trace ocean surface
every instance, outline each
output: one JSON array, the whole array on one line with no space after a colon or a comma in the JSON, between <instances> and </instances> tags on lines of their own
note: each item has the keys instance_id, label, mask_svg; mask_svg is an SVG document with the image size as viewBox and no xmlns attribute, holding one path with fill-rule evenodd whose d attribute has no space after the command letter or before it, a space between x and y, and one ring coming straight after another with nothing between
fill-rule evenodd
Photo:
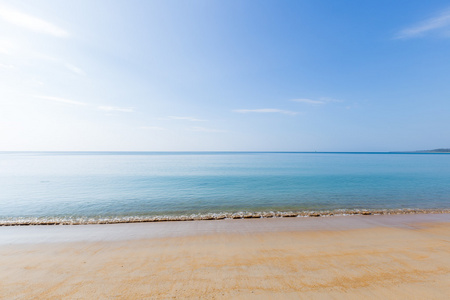
<instances>
[{"instance_id":1,"label":"ocean surface","mask_svg":"<svg viewBox=\"0 0 450 300\"><path fill-rule=\"evenodd\" d=\"M100 220L107 221L148 220L156 217L177 218L189 216L210 216L253 213L300 212L367 210L450 209L450 154L388 153L277 153L247 152L36 152L0 152L0 224L26 223L31 224L55 220L61 222L95 223Z\"/></svg>"}]
</instances>

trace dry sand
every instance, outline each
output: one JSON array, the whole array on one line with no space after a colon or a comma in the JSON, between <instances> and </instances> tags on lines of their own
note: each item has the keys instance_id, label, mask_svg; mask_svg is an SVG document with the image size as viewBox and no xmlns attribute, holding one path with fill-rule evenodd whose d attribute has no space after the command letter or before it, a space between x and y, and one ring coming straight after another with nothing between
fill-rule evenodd
<instances>
[{"instance_id":1,"label":"dry sand","mask_svg":"<svg viewBox=\"0 0 450 300\"><path fill-rule=\"evenodd\" d=\"M432 216L373 216L347 217L244 220L136 224L85 226L43 226L0 229L0 235L7 236L0 244L0 297L6 299L154 299L166 298L225 299L234 298L257 299L447 299L450 294L450 219L448 214ZM47 238L41 243L26 239L26 232L49 237L62 230L70 242L63 242L56 238L50 243ZM76 232L98 232L87 236L84 241Z\"/></svg>"}]
</instances>

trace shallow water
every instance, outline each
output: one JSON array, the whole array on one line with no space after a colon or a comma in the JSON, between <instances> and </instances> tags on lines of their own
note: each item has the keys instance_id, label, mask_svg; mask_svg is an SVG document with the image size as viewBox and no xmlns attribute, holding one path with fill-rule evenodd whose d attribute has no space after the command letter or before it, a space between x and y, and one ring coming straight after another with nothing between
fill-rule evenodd
<instances>
[{"instance_id":1,"label":"shallow water","mask_svg":"<svg viewBox=\"0 0 450 300\"><path fill-rule=\"evenodd\" d=\"M371 210L392 209L450 209L450 154L429 154L343 153L241 153L101 152L5 152L0 154L0 221L61 219L59 220L82 220L148 218L165 215L172 216L217 213L288 211L326 211L365 209Z\"/></svg>"}]
</instances>

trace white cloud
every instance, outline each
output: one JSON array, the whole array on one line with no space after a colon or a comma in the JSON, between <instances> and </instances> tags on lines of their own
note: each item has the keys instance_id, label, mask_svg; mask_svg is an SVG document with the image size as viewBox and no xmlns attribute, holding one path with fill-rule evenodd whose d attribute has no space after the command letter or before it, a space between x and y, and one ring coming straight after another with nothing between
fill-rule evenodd
<instances>
[{"instance_id":1,"label":"white cloud","mask_svg":"<svg viewBox=\"0 0 450 300\"><path fill-rule=\"evenodd\" d=\"M278 109L269 108L265 108L263 109L239 109L233 110L234 112L241 113L279 113L283 114L294 115L298 114L298 112L284 110Z\"/></svg>"},{"instance_id":2,"label":"white cloud","mask_svg":"<svg viewBox=\"0 0 450 300\"><path fill-rule=\"evenodd\" d=\"M134 112L134 108L130 107L124 107L106 106L99 106L98 109L101 110L111 112L111 111L126 112Z\"/></svg>"},{"instance_id":3,"label":"white cloud","mask_svg":"<svg viewBox=\"0 0 450 300\"><path fill-rule=\"evenodd\" d=\"M167 118L167 119L172 120L184 120L194 122L201 122L206 121L206 120L194 118L192 117L186 117L174 116L170 116L168 117Z\"/></svg>"},{"instance_id":4,"label":"white cloud","mask_svg":"<svg viewBox=\"0 0 450 300\"><path fill-rule=\"evenodd\" d=\"M7 22L17 26L41 33L52 35L58 37L67 37L69 36L68 32L46 21L12 9L0 5L0 18Z\"/></svg>"},{"instance_id":5,"label":"white cloud","mask_svg":"<svg viewBox=\"0 0 450 300\"><path fill-rule=\"evenodd\" d=\"M450 10L448 9L436 16L426 20L418 24L404 29L397 33L395 38L400 39L405 39L419 37L423 36L427 33L444 29L450 29Z\"/></svg>"},{"instance_id":6,"label":"white cloud","mask_svg":"<svg viewBox=\"0 0 450 300\"><path fill-rule=\"evenodd\" d=\"M192 128L187 129L191 131L204 132L211 132L209 133L217 132L215 133L222 132L226 132L225 130L221 130L208 128L202 127L190 127Z\"/></svg>"},{"instance_id":7,"label":"white cloud","mask_svg":"<svg viewBox=\"0 0 450 300\"><path fill-rule=\"evenodd\" d=\"M314 100L304 98L300 99L294 99L291 101L304 103L311 104L323 104L326 102L324 101L318 100Z\"/></svg>"},{"instance_id":8,"label":"white cloud","mask_svg":"<svg viewBox=\"0 0 450 300\"><path fill-rule=\"evenodd\" d=\"M57 102L69 104L82 106L86 106L89 104L82 102L76 101L64 98L59 97L45 96L33 96L36 98Z\"/></svg>"}]
</instances>

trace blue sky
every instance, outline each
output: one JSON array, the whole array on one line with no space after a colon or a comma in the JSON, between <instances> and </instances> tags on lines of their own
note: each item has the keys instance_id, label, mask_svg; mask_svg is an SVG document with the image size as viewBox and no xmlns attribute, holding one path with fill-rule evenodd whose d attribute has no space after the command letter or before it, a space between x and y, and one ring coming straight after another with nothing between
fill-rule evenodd
<instances>
[{"instance_id":1,"label":"blue sky","mask_svg":"<svg viewBox=\"0 0 450 300\"><path fill-rule=\"evenodd\" d=\"M450 147L450 3L446 1L323 1L317 0L299 1L146 1L78 0L0 1L0 150L73 151L303 151L397 151Z\"/></svg>"}]
</instances>

